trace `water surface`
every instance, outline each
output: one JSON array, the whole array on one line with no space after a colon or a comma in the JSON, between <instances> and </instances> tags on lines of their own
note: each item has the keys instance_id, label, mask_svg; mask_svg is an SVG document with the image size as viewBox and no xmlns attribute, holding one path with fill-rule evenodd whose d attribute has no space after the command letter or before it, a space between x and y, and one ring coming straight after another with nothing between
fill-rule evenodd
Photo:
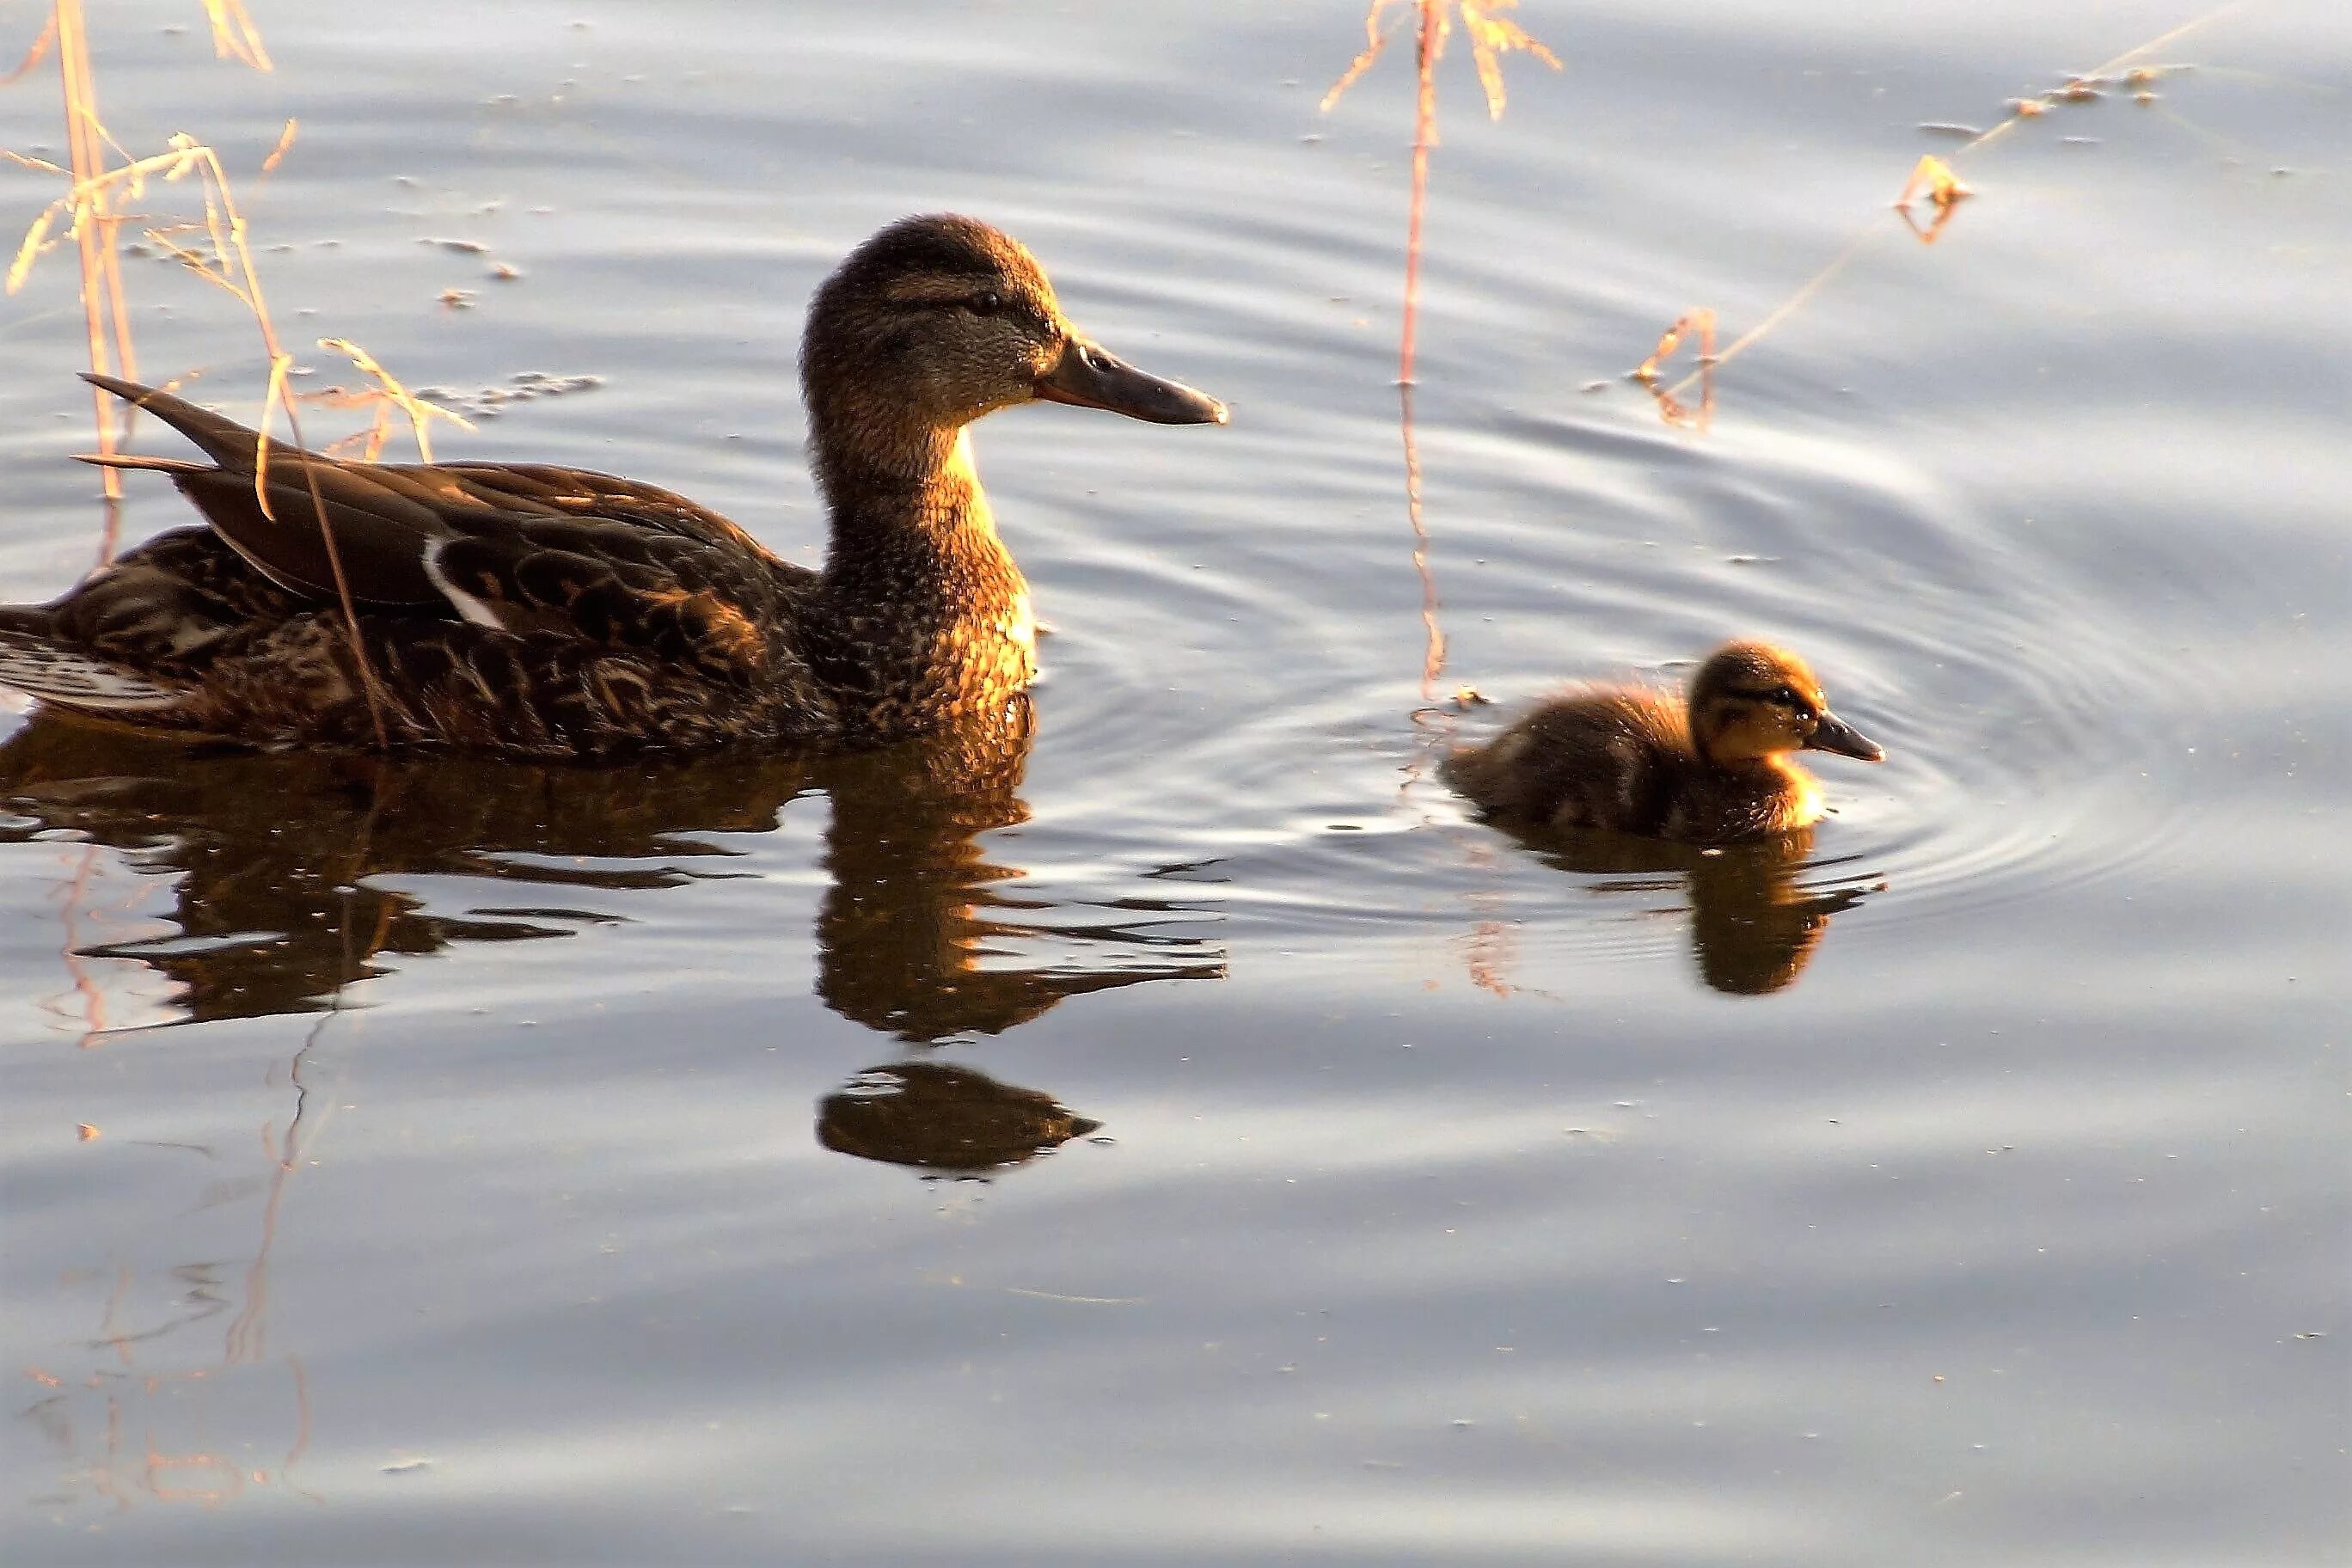
<instances>
[{"instance_id":1,"label":"water surface","mask_svg":"<svg viewBox=\"0 0 2352 1568\"><path fill-rule=\"evenodd\" d=\"M733 759L608 771L242 754L16 715L0 721L0 954L9 1406L1 1536L10 1563L490 1562L2287 1563L2346 1557L2345 947L2352 699L2341 422L2352 400L2352 214L2341 171L2352 28L2324 5L2249 5L2158 50L2158 101L2070 104L1958 161L1978 195L1925 247L1885 208L1921 152L2189 18L2161 4L1523 7L1566 68L1513 64L1507 115L1484 120L1466 58L1445 60L1413 416L1446 668L1428 682L1394 384L1411 82L1400 56L1322 117L1315 100L1361 39L1353 2L1105 7L920 0L883 6L257 8L276 74L212 61L196 6L139 0L97 23L106 118L134 150L196 131L247 176L299 115L284 168L243 186L272 300L293 343L334 333L497 416L440 451L593 465L688 490L801 561L822 551L791 358L807 292L849 244L908 210L968 209L1024 237L1082 324L1118 353L1231 400L1230 429L1168 431L1058 407L1001 415L976 433L997 514L1054 628L1033 710L1000 731L845 759ZM1789 639L1891 760L1820 767L1835 810L1800 853L1704 857L1605 842L1526 844L1462 812L1429 763L1562 679L1676 678L1727 633ZM98 531L71 274L59 256L0 310L0 590L46 597L88 566ZM131 267L143 365L251 412L258 346L229 303L146 258ZM1693 305L1744 331L1862 237L1844 269L1720 376L1705 431L1670 425L1624 373ZM0 147L55 147L54 91L36 79L0 91ZM130 537L185 520L167 489L136 483ZM0 231L31 220L49 187L0 175ZM602 378L563 397L484 400L522 376Z\"/></svg>"}]
</instances>

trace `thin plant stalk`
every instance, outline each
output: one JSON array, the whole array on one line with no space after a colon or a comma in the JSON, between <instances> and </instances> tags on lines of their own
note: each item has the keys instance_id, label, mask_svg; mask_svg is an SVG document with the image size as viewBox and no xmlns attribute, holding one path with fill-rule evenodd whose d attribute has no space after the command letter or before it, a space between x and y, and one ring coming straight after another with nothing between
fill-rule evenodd
<instances>
[{"instance_id":1,"label":"thin plant stalk","mask_svg":"<svg viewBox=\"0 0 2352 1568\"><path fill-rule=\"evenodd\" d=\"M1803 307L1853 260L1860 252L1887 232L1884 220L1873 219L1832 260L1751 328L1724 347L1710 362L1665 390L1667 398L1679 398L1708 374L1735 360ZM2127 49L2083 75L2084 79L2111 76L2137 60L2242 8L2245 0L2229 1ZM2012 114L1953 151L1951 160L1978 152L2005 136L2024 121L2040 118L2049 97L2016 100ZM1932 233L1941 228L1952 207L1944 204ZM1904 201L1915 193L1906 185Z\"/></svg>"},{"instance_id":2,"label":"thin plant stalk","mask_svg":"<svg viewBox=\"0 0 2352 1568\"><path fill-rule=\"evenodd\" d=\"M137 372L116 242L120 219L111 213L111 188L105 181L105 137L99 119L81 0L56 0L53 17L67 124L70 173L77 188L90 192L74 224L90 365L94 371L136 378ZM99 552L100 564L111 559L120 531L121 475L111 468L101 470L107 505ZM90 389L100 452L110 457L119 452L122 432L102 388Z\"/></svg>"},{"instance_id":3,"label":"thin plant stalk","mask_svg":"<svg viewBox=\"0 0 2352 1568\"><path fill-rule=\"evenodd\" d=\"M1423 511L1421 476L1412 406L1423 246L1430 150L1436 139L1435 58L1442 43L1443 11L1436 0L1427 0L1421 7L1416 47L1417 88L1400 349L1400 430L1405 465L1408 519L1413 537L1412 560L1423 595L1421 616L1424 628L1424 657L1420 697L1426 705L1432 699L1444 665L1446 644L1438 616L1442 605L1429 556L1431 542Z\"/></svg>"},{"instance_id":4,"label":"thin plant stalk","mask_svg":"<svg viewBox=\"0 0 2352 1568\"><path fill-rule=\"evenodd\" d=\"M37 66L56 41L57 32L57 19L53 12L44 29L16 66L0 78L0 87L8 86L24 77Z\"/></svg>"},{"instance_id":5,"label":"thin plant stalk","mask_svg":"<svg viewBox=\"0 0 2352 1568\"><path fill-rule=\"evenodd\" d=\"M1414 381L1421 268L1430 153L1437 136L1434 65L1443 42L1444 14L1440 0L1423 0L1416 41L1417 86L1400 348L1400 384L1409 389Z\"/></svg>"},{"instance_id":6,"label":"thin plant stalk","mask_svg":"<svg viewBox=\"0 0 2352 1568\"><path fill-rule=\"evenodd\" d=\"M287 378L293 359L280 345L247 242L246 219L237 210L218 155L206 147L201 150L214 179L205 193L205 221L220 256L233 251L245 284L241 296L247 303L269 358L268 396L257 429L255 471L256 498L266 517L272 515L267 494L270 407L282 407L297 451L306 448L296 402ZM306 460L299 463L343 616L349 641L379 750L390 749L383 711L383 694L362 640L354 600L333 531L329 525L314 464ZM219 210L215 209L214 189L219 194ZM225 226L228 246L220 247Z\"/></svg>"},{"instance_id":7,"label":"thin plant stalk","mask_svg":"<svg viewBox=\"0 0 2352 1568\"><path fill-rule=\"evenodd\" d=\"M1399 357L1400 430L1405 465L1408 519L1413 536L1412 562L1421 584L1424 646L1422 689L1424 706L1433 698L1445 662L1446 644L1438 616L1442 605L1430 560L1431 541L1423 507L1421 475L1412 405L1417 354L1420 288L1431 150L1438 143L1435 68L1451 28L1450 10L1458 10L1467 34L1490 118L1499 119L1506 100L1499 57L1514 50L1527 51L1557 69L1560 63L1544 46L1499 14L1516 5L1516 0L1370 0L1364 16L1366 45L1323 98L1321 109L1328 111L1383 53L1391 32L1381 25L1392 5L1410 4L1415 25L1416 95Z\"/></svg>"},{"instance_id":8,"label":"thin plant stalk","mask_svg":"<svg viewBox=\"0 0 2352 1568\"><path fill-rule=\"evenodd\" d=\"M77 235L85 237L96 227L91 216L117 187L137 194L151 174L171 184L196 174L204 205L203 229L210 255L195 252L151 229L150 235L199 276L227 292L246 308L259 332L270 366L262 417L257 421L254 486L257 503L266 517L276 518L267 489L273 411L282 410L298 450L305 446L296 400L287 379L293 362L278 339L249 246L247 224L216 151L182 133L170 139L167 152L77 179L71 190L35 221L6 279L12 292L38 253L54 218L62 209L73 212ZM300 465L341 609L349 643L379 747L388 748L383 691L365 649L352 593L312 464ZM90 344L94 359L104 363L104 337L93 324ZM11 154L16 163L63 174L52 165ZM106 424L100 420L101 451L110 452Z\"/></svg>"},{"instance_id":9,"label":"thin plant stalk","mask_svg":"<svg viewBox=\"0 0 2352 1568\"><path fill-rule=\"evenodd\" d=\"M1430 559L1431 540L1423 512L1421 470L1413 416L1413 384L1408 380L1400 384L1400 425L1405 465L1408 518L1413 537L1412 562L1422 587L1421 618L1424 628L1424 655L1420 694L1424 706L1433 700L1437 682L1445 666L1447 644L1439 617L1442 604Z\"/></svg>"}]
</instances>

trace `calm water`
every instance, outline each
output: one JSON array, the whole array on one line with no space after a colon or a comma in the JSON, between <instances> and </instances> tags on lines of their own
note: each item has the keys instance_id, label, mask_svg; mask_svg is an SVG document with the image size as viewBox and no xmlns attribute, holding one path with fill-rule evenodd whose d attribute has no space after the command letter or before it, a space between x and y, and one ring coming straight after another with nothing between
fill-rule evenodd
<instances>
[{"instance_id":1,"label":"calm water","mask_svg":"<svg viewBox=\"0 0 2352 1568\"><path fill-rule=\"evenodd\" d=\"M0 942L6 1303L0 1546L9 1563L2314 1563L2350 1558L2346 1015L2352 673L2346 530L2352 24L2332 5L2250 5L2158 51L2159 102L2071 104L1960 161L1979 195L1926 248L1885 208L1939 121L1970 122L2189 19L2159 0L1813 7L1529 3L1564 72L1514 62L1507 116L1485 121L1465 53L1444 62L1415 426L1448 661L1427 704L1394 376L1411 75L1400 55L1326 118L1315 100L1361 40L1355 4L472 6L256 7L278 74L213 62L193 2L105 6L96 38L106 118L130 147L197 131L248 175L294 114L301 139L247 205L287 337L352 336L413 382L474 395L530 374L605 378L577 395L509 403L444 452L578 462L687 489L803 561L822 546L790 363L804 298L834 257L891 216L954 205L1019 233L1114 350L1232 400L1229 430L1164 430L1065 409L1017 410L978 432L997 513L1055 626L1032 729L853 758L583 771L257 757L0 717ZM1565 677L1662 676L1733 631L1787 637L1892 760L1820 768L1837 809L1800 861L1519 843L1468 817L1429 776L1430 751ZM98 531L68 258L0 308L0 591L46 597L85 569ZM1623 373L1692 305L1744 331L1862 235L1845 269L1722 376L1707 431L1672 427ZM142 363L250 411L257 352L227 300L134 260ZM0 147L58 145L53 78L0 89ZM0 227L12 238L52 189L2 171ZM187 516L150 481L126 509L133 538ZM0 8L0 58L37 30L23 3Z\"/></svg>"}]
</instances>

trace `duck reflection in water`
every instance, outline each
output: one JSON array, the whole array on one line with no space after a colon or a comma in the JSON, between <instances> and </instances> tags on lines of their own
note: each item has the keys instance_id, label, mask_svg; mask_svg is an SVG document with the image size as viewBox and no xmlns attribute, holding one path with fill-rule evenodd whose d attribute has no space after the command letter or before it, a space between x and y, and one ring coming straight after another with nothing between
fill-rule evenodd
<instances>
[{"instance_id":1,"label":"duck reflection in water","mask_svg":"<svg viewBox=\"0 0 2352 1568\"><path fill-rule=\"evenodd\" d=\"M1692 943L1700 976L1710 988L1731 994L1763 995L1792 985L1808 965L1833 915L1855 906L1885 884L1838 879L1837 861L1807 864L1814 844L1811 827L1713 849L1594 829L1549 827L1496 821L1492 822L1558 869L1606 879L1591 889L1599 895L1687 893ZM1831 873L1828 880L1801 881L1806 872Z\"/></svg>"},{"instance_id":2,"label":"duck reflection in water","mask_svg":"<svg viewBox=\"0 0 2352 1568\"><path fill-rule=\"evenodd\" d=\"M817 993L835 1012L912 1044L1012 1027L1071 995L1154 980L1222 977L1223 950L1192 932L1212 912L1197 902L1120 900L1113 910L1005 894L1021 871L984 857L978 836L1029 817L1019 792L1033 736L1025 698L999 717L879 752L809 759L722 757L613 770L433 757L389 759L216 748L65 715L37 715L0 745L0 843L68 835L111 851L133 871L172 879L171 938L68 951L138 961L174 984L173 1012L192 1022L315 1012L319 1024L273 1078L291 1097L264 1131L267 1169L236 1193L258 1192L259 1240L244 1268L165 1255L119 1263L110 1247L82 1272L100 1311L86 1365L36 1371L45 1389L22 1414L54 1447L68 1475L58 1505L146 1500L217 1506L264 1484L307 1492L299 1464L311 1440L309 1385L297 1332L271 1333L271 1254L280 1218L337 1094L313 1092L311 1051L344 989L391 966L471 942L567 935L620 891L651 896L692 876L695 860L728 852L695 836L767 831L793 798L820 792L832 801L823 862L831 878L817 913ZM970 1068L917 1061L870 1068L823 1100L816 1134L827 1148L945 1177L1000 1173L1097 1127L1041 1092L1001 1084ZM464 877L478 907L445 914L383 879L424 875ZM188 1331L213 1316L229 1325L215 1354ZM210 1166L223 1149L164 1144ZM1053 962L1023 961L1042 938L1058 950ZM241 1447L205 1436L235 1421ZM285 1458L257 1468L277 1443Z\"/></svg>"},{"instance_id":3,"label":"duck reflection in water","mask_svg":"<svg viewBox=\"0 0 2352 1568\"><path fill-rule=\"evenodd\" d=\"M1101 1122L1075 1114L1044 1092L1001 1083L975 1070L954 1065L917 1061L871 1068L820 1103L817 1138L825 1147L865 1159L913 1167L932 1177L979 1179L1027 1162L1099 1129Z\"/></svg>"},{"instance_id":4,"label":"duck reflection in water","mask_svg":"<svg viewBox=\"0 0 2352 1568\"><path fill-rule=\"evenodd\" d=\"M831 879L817 915L818 995L840 1016L912 1043L1003 1030L1045 1013L1066 996L1156 980L1223 977L1223 950L1185 930L1205 913L1197 902L1122 900L1108 921L1085 906L1013 899L1003 888L1023 873L985 858L978 836L1028 819L1019 791L1034 729L1028 700L1016 697L998 715L876 752L811 757L717 757L606 770L438 757L394 758L222 749L68 716L37 714L0 748L0 804L18 820L0 826L0 842L63 830L121 851L133 868L177 877L171 940L79 949L79 953L141 960L177 984L179 1008L192 1020L264 1016L326 1007L348 984L383 973L384 954L424 955L465 942L557 936L611 914L551 906L548 889L642 890L685 881L690 858L727 853L692 835L769 830L788 801L815 791L832 802L824 860ZM534 903L450 915L370 879L431 873L533 889ZM1021 944L1060 938L1055 961L1022 963Z\"/></svg>"}]
</instances>

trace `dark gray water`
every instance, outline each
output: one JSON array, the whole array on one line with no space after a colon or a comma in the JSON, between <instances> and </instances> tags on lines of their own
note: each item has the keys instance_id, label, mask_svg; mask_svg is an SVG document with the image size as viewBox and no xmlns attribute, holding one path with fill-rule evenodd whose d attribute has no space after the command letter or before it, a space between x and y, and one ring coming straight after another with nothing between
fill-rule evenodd
<instances>
[{"instance_id":1,"label":"dark gray water","mask_svg":"<svg viewBox=\"0 0 2352 1568\"><path fill-rule=\"evenodd\" d=\"M1958 161L1978 195L1926 248L1885 209L1939 121L1973 123L2193 17L2162 3L1525 6L1565 70L1511 61L1509 112L1489 125L1459 39L1441 78L1415 424L1447 662L1428 700L1394 380L1412 86L1400 53L1326 117L1315 101L1362 40L1354 0L1313 4L257 7L277 74L212 61L196 5L140 0L94 22L102 108L129 148L198 132L239 175L272 305L321 385L351 377L312 338L355 338L412 383L472 393L530 373L604 384L517 403L440 451L593 465L690 491L803 561L822 546L790 363L807 292L845 247L908 210L969 209L1027 240L1079 321L1122 354L1231 400L1230 429L1167 431L1066 409L1016 410L975 433L999 518L1053 626L1032 740L604 773L227 754L19 716L0 720L6 1324L0 1541L8 1563L1359 1563L2284 1564L2349 1559L2345 1033L2352 687L2346 521L2352 26L2329 5L2249 4L2155 51L2158 101L2068 104ZM1430 774L1431 750L1567 677L1664 676L1730 632L1786 637L1891 761L1821 767L1834 807L1802 861L1524 846L1465 816ZM0 598L47 597L87 567L99 529L69 255L0 307ZM258 347L233 302L142 259L130 271L142 364L252 413ZM1845 268L1721 374L1707 429L1675 428L1622 373L1693 305L1742 333L1862 237ZM0 89L0 147L58 155L54 78ZM30 223L53 184L0 168L0 237ZM131 537L185 521L165 486L133 485ZM280 173L252 177L289 114L303 129ZM39 26L0 4L0 64Z\"/></svg>"}]
</instances>

